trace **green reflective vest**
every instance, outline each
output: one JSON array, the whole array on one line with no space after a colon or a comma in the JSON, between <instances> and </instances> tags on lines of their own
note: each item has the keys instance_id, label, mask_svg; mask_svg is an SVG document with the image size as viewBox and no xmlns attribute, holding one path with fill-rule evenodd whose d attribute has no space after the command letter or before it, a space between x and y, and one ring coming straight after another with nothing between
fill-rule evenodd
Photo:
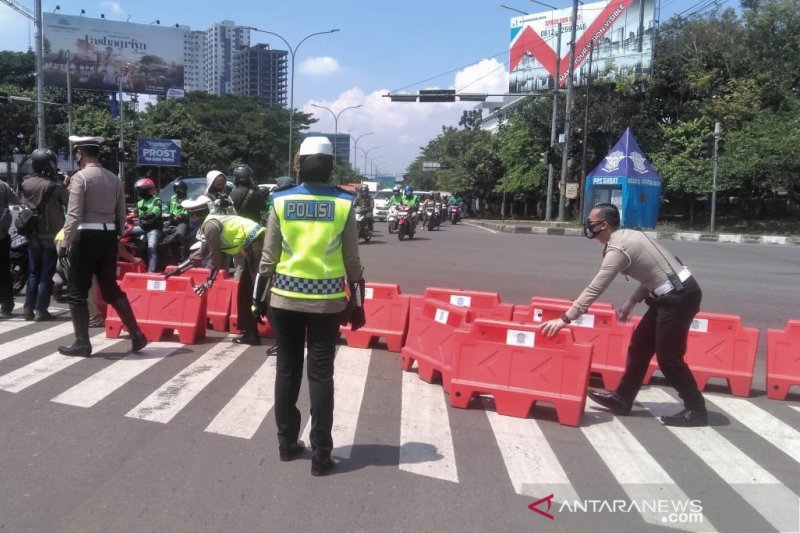
<instances>
[{"instance_id":1,"label":"green reflective vest","mask_svg":"<svg viewBox=\"0 0 800 533\"><path fill-rule=\"evenodd\" d=\"M342 234L350 214L353 197L347 192L328 185L305 183L273 194L273 206L280 225L283 240L281 256L277 265L272 289L273 293L288 297L320 300L341 298L345 296L345 269L342 252Z\"/></svg>"},{"instance_id":2,"label":"green reflective vest","mask_svg":"<svg viewBox=\"0 0 800 533\"><path fill-rule=\"evenodd\" d=\"M249 247L258 236L263 233L265 228L261 225L247 218L234 215L210 214L205 218L199 232L204 233L205 224L210 220L218 220L221 224L223 229L220 235L221 245L221 251L230 255L239 255L245 247Z\"/></svg>"}]
</instances>

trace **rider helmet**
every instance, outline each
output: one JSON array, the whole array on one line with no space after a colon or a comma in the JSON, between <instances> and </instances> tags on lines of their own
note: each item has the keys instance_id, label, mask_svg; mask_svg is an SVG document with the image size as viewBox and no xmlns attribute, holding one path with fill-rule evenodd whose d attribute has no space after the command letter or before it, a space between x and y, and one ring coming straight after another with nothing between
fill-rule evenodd
<instances>
[{"instance_id":1,"label":"rider helmet","mask_svg":"<svg viewBox=\"0 0 800 533\"><path fill-rule=\"evenodd\" d=\"M404 192L405 196L409 197L413 195L413 187L409 185L407 185L406 187L405 185Z\"/></svg>"},{"instance_id":2,"label":"rider helmet","mask_svg":"<svg viewBox=\"0 0 800 533\"><path fill-rule=\"evenodd\" d=\"M400 185L395 185L392 190L393 194L397 195L400 194L402 189Z\"/></svg>"},{"instance_id":3,"label":"rider helmet","mask_svg":"<svg viewBox=\"0 0 800 533\"><path fill-rule=\"evenodd\" d=\"M155 185L153 181L149 178L141 178L134 183L134 188L139 192L146 192L153 193L155 189Z\"/></svg>"},{"instance_id":4,"label":"rider helmet","mask_svg":"<svg viewBox=\"0 0 800 533\"><path fill-rule=\"evenodd\" d=\"M367 185L366 184L362 184L359 188L359 192L363 194L367 194L369 193L369 189Z\"/></svg>"},{"instance_id":5,"label":"rider helmet","mask_svg":"<svg viewBox=\"0 0 800 533\"><path fill-rule=\"evenodd\" d=\"M43 148L40 148L33 151L31 155L32 167L35 172L44 173L52 173L57 167L57 155L51 150Z\"/></svg>"},{"instance_id":6,"label":"rider helmet","mask_svg":"<svg viewBox=\"0 0 800 533\"><path fill-rule=\"evenodd\" d=\"M181 180L176 180L173 184L173 192L179 195L179 191L184 194L188 193L188 188L187 183Z\"/></svg>"},{"instance_id":7,"label":"rider helmet","mask_svg":"<svg viewBox=\"0 0 800 533\"><path fill-rule=\"evenodd\" d=\"M251 167L247 165L243 164L244 165L239 165L233 169L234 182L236 186L245 186L249 187L253 185L253 179L254 173Z\"/></svg>"}]
</instances>

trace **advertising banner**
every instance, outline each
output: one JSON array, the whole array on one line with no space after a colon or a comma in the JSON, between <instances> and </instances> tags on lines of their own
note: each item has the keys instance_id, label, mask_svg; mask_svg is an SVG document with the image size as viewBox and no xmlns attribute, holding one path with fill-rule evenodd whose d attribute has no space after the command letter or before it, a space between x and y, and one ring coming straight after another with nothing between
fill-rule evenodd
<instances>
[{"instance_id":1,"label":"advertising banner","mask_svg":"<svg viewBox=\"0 0 800 533\"><path fill-rule=\"evenodd\" d=\"M174 139L140 139L137 140L138 164L144 166L169 166L180 167L182 164L181 141Z\"/></svg>"},{"instance_id":2,"label":"advertising banner","mask_svg":"<svg viewBox=\"0 0 800 533\"><path fill-rule=\"evenodd\" d=\"M44 84L50 86L67 87L67 66L69 61L72 88L111 91L118 90L121 81L123 91L159 95L165 95L169 89L183 89L184 82L183 29L139 24L50 13L43 13L44 55Z\"/></svg>"},{"instance_id":3,"label":"advertising banner","mask_svg":"<svg viewBox=\"0 0 800 533\"><path fill-rule=\"evenodd\" d=\"M649 74L655 33L655 0L608 0L600 2L579 5L576 23L575 84L584 84L589 75L587 62L592 52L592 78L601 77L606 80L613 81L631 74L640 75ZM572 8L566 8L515 17L511 19L509 59L509 92L520 93L552 89L552 79L558 71L559 86L566 86L569 69L569 47L572 25ZM557 51L559 23L561 26L561 43Z\"/></svg>"}]
</instances>

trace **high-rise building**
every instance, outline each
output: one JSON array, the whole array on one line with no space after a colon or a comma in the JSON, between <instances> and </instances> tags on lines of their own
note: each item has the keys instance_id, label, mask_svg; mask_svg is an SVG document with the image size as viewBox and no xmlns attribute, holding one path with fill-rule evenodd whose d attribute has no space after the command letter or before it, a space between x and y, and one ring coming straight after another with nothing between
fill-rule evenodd
<instances>
[{"instance_id":1,"label":"high-rise building","mask_svg":"<svg viewBox=\"0 0 800 533\"><path fill-rule=\"evenodd\" d=\"M287 62L288 52L283 50L272 50L265 44L257 44L248 48L242 49L234 53L233 60L232 89L233 94L248 96L257 96L262 105L276 105L285 107L287 102L287 87L288 83L287 70Z\"/></svg>"},{"instance_id":2,"label":"high-rise building","mask_svg":"<svg viewBox=\"0 0 800 533\"><path fill-rule=\"evenodd\" d=\"M226 20L215 24L206 31L205 52L205 89L209 94L222 95L232 92L232 75L234 54L241 49L249 47L250 43L250 30L245 27L236 26L234 22Z\"/></svg>"},{"instance_id":3,"label":"high-rise building","mask_svg":"<svg viewBox=\"0 0 800 533\"><path fill-rule=\"evenodd\" d=\"M188 26L180 26L184 31L184 89L187 91L206 91L205 74L205 57L206 31L191 30Z\"/></svg>"}]
</instances>

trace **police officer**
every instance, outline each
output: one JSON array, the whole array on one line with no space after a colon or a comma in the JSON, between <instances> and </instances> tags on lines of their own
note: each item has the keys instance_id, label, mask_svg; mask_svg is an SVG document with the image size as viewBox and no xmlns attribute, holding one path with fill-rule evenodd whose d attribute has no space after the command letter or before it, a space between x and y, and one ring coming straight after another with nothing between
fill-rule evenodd
<instances>
[{"instance_id":1,"label":"police officer","mask_svg":"<svg viewBox=\"0 0 800 533\"><path fill-rule=\"evenodd\" d=\"M71 346L58 346L61 354L75 356L91 356L92 349L89 339L89 313L87 305L87 297L92 281L92 275L96 276L104 300L115 309L124 325L129 331L132 343L131 352L137 352L144 348L148 342L138 325L128 299L116 282L118 238L123 228L126 212L123 184L113 173L102 167L99 161L99 150L104 137L88 137L70 136L69 140L73 143L74 155L80 170L71 177L69 187L69 200L63 238L58 253L60 258L68 257L70 265L69 272L69 284L72 289L68 300L76 339Z\"/></svg>"},{"instance_id":2,"label":"police officer","mask_svg":"<svg viewBox=\"0 0 800 533\"><path fill-rule=\"evenodd\" d=\"M223 263L223 254L234 256L242 256L244 267L238 285L238 324L242 334L233 341L239 344L260 345L260 337L258 333L256 319L251 308L251 302L253 291L253 281L257 274L262 251L264 226L240 216L209 213L211 199L202 195L195 200L185 200L182 205L187 211L191 221L202 220L197 236L202 235L200 248L175 270L170 275L178 274L193 266L200 266L205 258L209 259L207 267L210 271L207 281L196 288L197 294L202 294L211 288Z\"/></svg>"},{"instance_id":3,"label":"police officer","mask_svg":"<svg viewBox=\"0 0 800 533\"><path fill-rule=\"evenodd\" d=\"M39 214L36 231L28 240L28 256L29 272L24 309L25 320L45 321L55 319L48 311L53 288L53 279L57 263L57 254L54 238L64 225L64 210L68 201L68 192L61 181L58 171L56 154L49 149L41 148L34 151L31 156L33 173L25 178L21 185L20 192L25 205Z\"/></svg>"},{"instance_id":4,"label":"police officer","mask_svg":"<svg viewBox=\"0 0 800 533\"><path fill-rule=\"evenodd\" d=\"M154 182L149 178L145 177L136 181L134 188L138 197L137 206L137 215L139 219L139 224L131 233L137 237L146 234L148 263L148 272L155 272L158 266L157 247L162 234L163 227L161 199L156 194L156 188Z\"/></svg>"},{"instance_id":5,"label":"police officer","mask_svg":"<svg viewBox=\"0 0 800 533\"><path fill-rule=\"evenodd\" d=\"M234 183L235 187L230 196L232 202L237 214L258 223L262 222L262 215L266 202L265 196L255 184L253 169L247 165L239 165L233 169Z\"/></svg>"},{"instance_id":6,"label":"police officer","mask_svg":"<svg viewBox=\"0 0 800 533\"><path fill-rule=\"evenodd\" d=\"M347 310L345 280L363 285L357 233L351 194L328 184L333 170L333 148L327 137L308 137L302 143L298 152L299 176L301 184L273 193L273 211L270 215L255 293L258 304L270 285L269 321L275 330L278 349L275 391L275 410L280 460L289 461L301 454L306 444L298 440L301 417L296 405L301 384L304 361L304 347L307 338L311 427L310 438L312 451L311 474L317 476L327 474L335 464L331 457L334 389L333 377L335 352L341 323ZM351 285L355 294L360 288Z\"/></svg>"},{"instance_id":7,"label":"police officer","mask_svg":"<svg viewBox=\"0 0 800 533\"><path fill-rule=\"evenodd\" d=\"M604 245L602 268L565 314L560 318L548 321L541 328L549 338L583 314L606 289L620 272L641 283L618 313L619 319L626 322L635 304L645 300L649 308L635 330L628 350L627 363L621 382L616 391L601 391L589 390L589 397L618 415L627 415L640 388L654 352L661 371L683 400L685 408L677 414L660 417L664 425L690 427L707 425L707 414L704 399L684 358L689 330L695 315L699 310L702 294L697 282L681 261L641 231L620 228L620 213L613 204L598 204L590 212L584 227L585 237L596 238Z\"/></svg>"}]
</instances>

